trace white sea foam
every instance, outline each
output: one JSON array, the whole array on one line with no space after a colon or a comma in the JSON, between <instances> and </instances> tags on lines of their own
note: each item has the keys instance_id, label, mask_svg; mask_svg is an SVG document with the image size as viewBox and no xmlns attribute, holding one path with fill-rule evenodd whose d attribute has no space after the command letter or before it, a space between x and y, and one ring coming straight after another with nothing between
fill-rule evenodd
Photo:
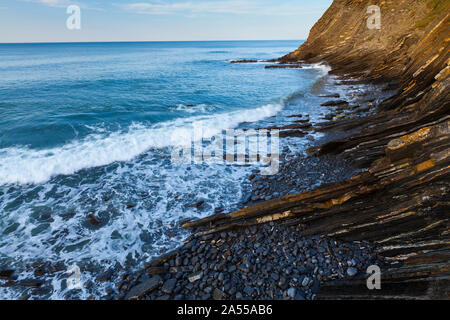
<instances>
[{"instance_id":1,"label":"white sea foam","mask_svg":"<svg viewBox=\"0 0 450 320\"><path fill-rule=\"evenodd\" d=\"M180 105L177 105L176 110L180 111L184 111L188 113L206 112L209 110L207 109L212 109L212 107L205 104L194 105L188 106L182 104L178 104Z\"/></svg>"},{"instance_id":2,"label":"white sea foam","mask_svg":"<svg viewBox=\"0 0 450 320\"><path fill-rule=\"evenodd\" d=\"M119 161L128 161L152 148L160 148L178 145L185 145L191 142L192 123L202 126L205 138L215 135L226 129L233 128L243 122L255 122L274 115L283 109L283 104L279 104L269 104L258 108L235 111L221 114L215 114L192 117L161 123L150 127L139 124L132 125L127 132L115 132L108 134L92 134L83 139L50 149L38 150L22 147L15 147L0 149L0 184L18 183L22 184L35 183L42 183L57 175L69 175L83 169L102 166Z\"/></svg>"},{"instance_id":3,"label":"white sea foam","mask_svg":"<svg viewBox=\"0 0 450 320\"><path fill-rule=\"evenodd\" d=\"M319 69L322 75L323 76L327 75L332 69L329 65L323 62L319 63L315 63L306 65L302 65L302 68L305 69Z\"/></svg>"},{"instance_id":4,"label":"white sea foam","mask_svg":"<svg viewBox=\"0 0 450 320\"><path fill-rule=\"evenodd\" d=\"M235 210L235 204L242 195L240 181L247 174L249 169L244 167L206 166L171 166L166 149L159 153L150 153L144 156L111 168L97 179L82 179L73 186L71 177L57 181L52 180L38 186L29 185L16 188L17 192L3 193L0 203L0 217L7 227L14 223L18 225L14 232L5 233L0 240L0 252L11 260L19 264L28 261L63 261L68 265L85 261L93 263L100 269L96 272L83 272L82 277L83 283L89 280L94 280L98 273L113 267L118 263L125 265L130 257L135 260L131 265L138 265L138 261L145 261L150 257L180 245L185 237L185 231L173 227L183 218L202 218L218 207L226 207L230 210ZM63 271L49 277L46 281L51 281L53 288L51 299L63 299L68 290L61 287L61 283L67 279L67 274ZM97 228L88 228L86 218L94 207L96 217L107 216L107 224ZM104 284L98 283L89 291L79 292L81 298L85 299L92 294L99 297L104 296ZM12 205L28 193L35 191L39 193L34 197L20 204L20 209L8 212L4 208ZM0 289L0 296L11 298L19 298L23 293L22 289L4 290ZM51 213L51 221L47 223L35 218L42 211ZM200 199L205 199L205 207L202 211L189 206ZM33 277L32 273L23 272L18 280ZM125 205L130 201L136 204L135 208L127 209ZM7 189L12 190L7 186L0 186L0 194ZM75 215L69 218L64 215L69 211ZM167 229L177 236L168 235Z\"/></svg>"}]
</instances>

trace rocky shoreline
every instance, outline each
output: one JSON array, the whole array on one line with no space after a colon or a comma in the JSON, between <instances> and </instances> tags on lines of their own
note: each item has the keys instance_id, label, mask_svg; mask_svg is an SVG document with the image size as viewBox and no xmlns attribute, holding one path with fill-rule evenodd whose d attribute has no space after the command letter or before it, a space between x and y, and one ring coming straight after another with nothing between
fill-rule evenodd
<instances>
[{"instance_id":1,"label":"rocky shoreline","mask_svg":"<svg viewBox=\"0 0 450 320\"><path fill-rule=\"evenodd\" d=\"M258 181L252 191L257 197L249 199L255 204L229 214L218 214L202 220L185 222L183 226L192 230L193 235L182 248L151 263L146 273L159 273L124 291L123 298L162 299L174 298L279 299L450 299L450 223L448 195L450 190L450 103L448 86L450 71L449 42L450 14L448 1L442 0L385 2L381 1L336 0L313 28L307 42L296 51L280 59L280 65L327 62L346 84L359 83L387 83L386 90L398 88L397 94L381 102L373 113L370 109L361 116L346 116L353 110L336 96L322 107L340 108L344 115L328 115L330 122L320 125L319 131L341 136L307 151L311 157L321 159L325 156L336 156L363 170L349 178L300 193L283 195L275 199L267 198L275 190L266 184L267 193L256 194L266 183ZM366 287L366 276L353 270L362 271L366 265L355 258L362 249L366 259L382 266L382 289L371 291ZM380 30L367 28L368 4L381 7L383 25ZM330 244L342 249L347 247L351 253L337 258ZM285 270L293 271L292 277L286 277ZM294 134L302 129L290 127ZM272 253L270 262L264 252ZM329 277L336 270L338 278ZM364 248L357 248L358 243L364 243ZM277 266L275 273L268 265Z\"/></svg>"},{"instance_id":2,"label":"rocky shoreline","mask_svg":"<svg viewBox=\"0 0 450 320\"><path fill-rule=\"evenodd\" d=\"M281 223L269 219L241 229L212 233L206 235L194 234L200 230L193 229L194 235L189 238L182 247L148 263L146 269L136 274L130 275L126 274L117 286L118 294L114 299L137 299L160 300L176 299L201 300L215 299L244 300L265 300L272 299L295 300L313 300L320 289L321 284L338 279L349 279L365 273L368 266L373 265L385 266L391 263L376 254L374 245L366 241L338 241L323 235L303 236L304 227L293 222ZM351 177L360 171L352 162L333 155L314 157L294 151L287 146L282 150L279 173L272 176L263 176L255 169L243 185L244 195L241 201L241 207L245 208L274 199L311 190L320 185L328 185ZM311 123L308 115L302 114L289 116L286 123L269 129L280 129L280 137L304 137L308 132L319 131L324 124L332 125L334 117L347 119L364 116L370 109L354 113L355 109L390 96L393 92L380 92L365 91L350 105L347 100L343 109L342 97L338 94L322 94L325 115L321 122ZM337 134L329 133L311 144L318 146L336 138ZM327 118L327 114L333 114L332 119Z\"/></svg>"},{"instance_id":3,"label":"rocky shoreline","mask_svg":"<svg viewBox=\"0 0 450 320\"><path fill-rule=\"evenodd\" d=\"M306 115L292 115L289 122L277 125L281 138L310 137L314 131L326 134L303 154L289 148L283 149L280 174L265 178L255 171L243 185L244 192L240 210L231 213L224 210L202 220L184 222L183 227L189 229L192 234L181 247L146 264L145 268L135 273L121 272L119 282L107 292L107 299L283 299L292 300L315 299L450 299L450 202L450 103L448 86L450 73L449 40L450 26L448 1L442 0L389 2L374 0L369 4L381 6L385 28L370 31L366 26L368 1L335 0L330 8L313 28L308 41L296 51L271 63L294 68L320 62L328 63L343 85L376 84L373 91L364 92L351 101L334 92L316 92L324 101L316 108L324 108L323 123L311 123ZM382 290L369 291L366 285L366 267L374 264L382 268ZM231 63L256 63L252 60L238 60ZM0 274L2 278L14 277L11 273ZM109 282L113 275L108 274L102 281Z\"/></svg>"},{"instance_id":4,"label":"rocky shoreline","mask_svg":"<svg viewBox=\"0 0 450 320\"><path fill-rule=\"evenodd\" d=\"M318 292L322 281L353 277L372 264L384 265L373 252L369 243L341 243L325 237L301 237L301 227L271 223L246 228L237 232L233 231L217 233L194 238L178 250L150 264L146 269L146 274L138 280L138 284L129 289L125 283L120 288L126 292L125 299L174 300L221 300L225 299L238 300L264 300L277 299L300 300L313 299Z\"/></svg>"},{"instance_id":5,"label":"rocky shoreline","mask_svg":"<svg viewBox=\"0 0 450 320\"><path fill-rule=\"evenodd\" d=\"M352 176L360 171L351 162L334 155L328 155L321 157L311 157L304 153L304 147L299 148L286 142L281 152L280 167L278 174L271 176L263 176L255 169L242 184L243 196L238 207L243 208L283 196L311 190L318 186L333 183ZM362 91L351 86L343 86L345 94L331 93L319 89L316 94L324 104L331 104L319 107L322 115L318 122L313 120L308 113L296 113L286 116L268 121L271 125L263 128L280 130L281 139L307 140L310 146L318 146L343 135L329 132L317 141L312 136L326 123L333 124L329 116L340 118L360 117L372 111L366 100L377 101L393 94L393 92L380 93L369 89ZM117 266L103 270L92 264L79 264L82 272L89 272L95 277L84 284L86 290L99 285L106 288L102 299L125 299L133 288L142 288L143 284L151 280L153 275L159 275L161 279L183 284L183 281L191 277L194 269L199 268L198 263L203 259L207 264L214 265L218 262L205 256L206 252L197 254L198 258L189 260L185 264L178 266L175 261L159 264L157 259L151 263L157 267L135 271L125 266ZM332 240L306 237L302 240L315 244L312 248L304 247L307 258L305 265L309 264L309 269L303 273L298 274L297 280L307 276L312 282L303 288L302 282L295 284L299 287L297 298L312 299L317 292L320 282L329 279L323 275L333 269L334 277L348 277L347 270L350 266L346 264L353 259L352 254L341 254L334 264L323 262L331 257L317 256L317 247L319 242ZM18 274L15 270L5 270L0 276L6 286L30 287L30 291L20 298L25 299L45 297L51 292L51 288L44 278L64 271L69 267L63 263L50 263L43 261L38 261L22 271L29 273L30 277L24 280L17 280ZM256 295L247 295L243 289L235 292L223 289L223 297L229 299L261 299L269 297L262 292ZM169 295L170 300L176 298L202 299L208 295L196 287L198 291L175 290L173 295ZM264 245L270 252L277 251L278 243L283 242L292 228L281 230L279 235L272 236L272 241ZM163 281L145 295L138 295L142 298L168 298L162 289ZM274 287L276 299L293 299L286 293L290 288L284 285L280 288ZM248 285L254 288L258 287L259 278L254 278L249 284L243 278L236 282L236 286L244 288ZM224 278L221 283L224 289L229 279L227 271L236 263L227 261L223 270ZM237 244L233 245L241 257L243 251L247 254L252 254L252 247L246 247L244 243L242 248ZM359 95L346 104L350 108L342 108L342 104L332 102L355 96L357 91ZM65 299L77 299L79 293L75 289L65 294ZM208 267L208 271L202 270L206 280L210 276L209 271L215 278L217 270ZM284 271L275 266L272 273L286 279ZM328 90L336 87L340 82L328 77L330 82ZM365 264L358 263L351 267L359 272L364 270ZM339 245L358 249L361 244L339 243ZM244 131L248 126L264 126L263 123L243 124ZM192 203L193 207L200 208L204 205L204 201ZM205 242L207 246L215 246L201 237L194 241ZM166 271L173 266L181 267L179 272ZM365 254L372 257L372 249L365 249ZM227 208L223 208L215 213L228 212ZM180 252L193 257L193 252ZM267 232L264 226L258 227L263 232ZM285 290L284 294L278 295L279 290ZM365 109L360 112L354 112L355 109ZM298 287L293 284L291 292ZM250 269L247 276L253 273ZM283 260L285 255L278 258ZM312 260L315 267L311 267ZM185 260L180 254L180 259ZM297 102L291 102L295 106Z\"/></svg>"}]
</instances>

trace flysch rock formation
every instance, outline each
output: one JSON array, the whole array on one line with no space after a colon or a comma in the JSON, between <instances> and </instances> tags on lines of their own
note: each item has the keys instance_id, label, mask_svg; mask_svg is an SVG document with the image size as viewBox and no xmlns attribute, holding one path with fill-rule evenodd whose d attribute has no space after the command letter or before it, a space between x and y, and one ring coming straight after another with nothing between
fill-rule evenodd
<instances>
[{"instance_id":1,"label":"flysch rock formation","mask_svg":"<svg viewBox=\"0 0 450 320\"><path fill-rule=\"evenodd\" d=\"M449 82L450 0L336 0L312 29L309 38L299 49L280 59L279 64L327 62L332 68L332 73L351 83L364 81L383 82L398 88L398 93L381 104L377 113L364 118L338 120L320 126L322 131L346 131L351 129L359 132L308 151L313 156L335 154L351 159L364 169L363 173L341 182L304 193L286 196L249 207L228 215L221 214L197 221L184 223L184 227L191 228L198 236L275 221L281 224L298 225L305 236L321 235L344 241L369 241L377 245L377 253L386 259L395 262L394 266L382 271L382 290L367 290L366 274L349 280L336 280L323 284L317 299L450 299L450 196L450 129ZM380 8L381 28L369 28L367 22L374 14L367 8L374 5Z\"/></svg>"}]
</instances>

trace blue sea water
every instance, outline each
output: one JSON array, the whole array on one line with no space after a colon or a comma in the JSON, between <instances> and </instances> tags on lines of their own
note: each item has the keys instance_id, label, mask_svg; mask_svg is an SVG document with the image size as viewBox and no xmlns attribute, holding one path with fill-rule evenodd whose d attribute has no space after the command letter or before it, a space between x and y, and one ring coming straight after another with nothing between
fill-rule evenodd
<instances>
[{"instance_id":1,"label":"blue sea water","mask_svg":"<svg viewBox=\"0 0 450 320\"><path fill-rule=\"evenodd\" d=\"M78 264L83 272L82 280L86 285L74 295L80 298L105 296L105 286L94 277L109 268L124 269L136 267L152 257L179 245L186 235L178 226L179 221L188 218L200 218L211 214L219 207L228 212L236 209L242 196L241 182L253 167L222 165L174 165L170 158L172 147L189 142L192 123L200 123L212 134L258 122L272 124L288 114L309 113L313 119L318 116L317 98L311 91L327 73L325 67L315 66L299 69L264 69L264 63L230 64L229 60L240 59L266 60L279 57L297 48L302 41L232 41L226 42L82 43L60 44L0 44L0 269L22 269L17 281L36 277L29 266L34 264L63 265L45 278L45 284L40 288L45 298L64 298L68 292L65 283L67 265ZM0 287L0 298L17 298L24 294L34 294L30 287ZM200 209L191 205L199 201L206 202Z\"/></svg>"}]
</instances>

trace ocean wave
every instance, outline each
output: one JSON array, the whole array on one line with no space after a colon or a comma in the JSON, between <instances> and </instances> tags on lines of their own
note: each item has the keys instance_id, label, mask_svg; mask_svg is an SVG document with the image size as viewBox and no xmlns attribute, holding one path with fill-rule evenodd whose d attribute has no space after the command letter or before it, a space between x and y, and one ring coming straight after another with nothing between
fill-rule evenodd
<instances>
[{"instance_id":1,"label":"ocean wave","mask_svg":"<svg viewBox=\"0 0 450 320\"><path fill-rule=\"evenodd\" d=\"M316 69L320 70L322 75L324 76L328 74L332 69L329 65L323 62L319 62L321 63L316 63L304 65L302 65L302 69Z\"/></svg>"},{"instance_id":2,"label":"ocean wave","mask_svg":"<svg viewBox=\"0 0 450 320\"><path fill-rule=\"evenodd\" d=\"M82 291L74 293L80 299L86 299L93 294L97 298L105 296L105 290L112 282L97 282L97 276L110 269L127 268L127 272L133 272L144 262L155 256L179 246L187 236L186 232L178 227L180 221L187 218L203 218L219 207L235 211L237 202L242 196L241 182L249 173L249 168L214 165L203 166L189 165L172 166L166 149L160 152L149 153L126 163L108 166L107 171L96 167L78 176L58 177L40 185L10 186L0 186L0 219L3 223L0 229L2 236L0 240L1 266L16 266L25 270L19 275L18 281L35 277L32 270L25 266L35 262L63 263L64 267L61 271L45 275L45 283L52 287L51 296L38 297L48 299L67 299L68 290L63 284L67 279L66 267L75 263L83 270L82 279L83 284L95 282L95 286L83 287ZM27 287L0 287L0 298L17 299L25 294ZM201 200L205 201L203 208L192 208L191 204ZM101 223L97 226L88 221L91 214ZM120 281L117 274L111 280L114 284ZM43 221L41 214L51 215ZM129 203L134 204L134 208L126 208ZM15 226L13 231L7 231L11 225Z\"/></svg>"},{"instance_id":3,"label":"ocean wave","mask_svg":"<svg viewBox=\"0 0 450 320\"><path fill-rule=\"evenodd\" d=\"M81 140L77 140L59 147L40 150L32 149L25 147L13 147L0 149L0 184L35 184L45 182L57 175L70 175L84 169L103 166L116 162L129 161L152 148L161 148L175 146L183 146L191 143L193 124L203 127L203 138L209 138L219 133L223 130L233 128L244 122L256 122L275 115L283 109L284 103L275 103L252 109L241 110L220 114L201 115L162 123L149 127L142 124L134 124L125 132L115 132L107 134L94 133Z\"/></svg>"},{"instance_id":4,"label":"ocean wave","mask_svg":"<svg viewBox=\"0 0 450 320\"><path fill-rule=\"evenodd\" d=\"M206 112L209 111L215 107L204 104L194 105L189 105L179 104L176 106L176 110L180 111L184 111L188 113Z\"/></svg>"}]
</instances>

